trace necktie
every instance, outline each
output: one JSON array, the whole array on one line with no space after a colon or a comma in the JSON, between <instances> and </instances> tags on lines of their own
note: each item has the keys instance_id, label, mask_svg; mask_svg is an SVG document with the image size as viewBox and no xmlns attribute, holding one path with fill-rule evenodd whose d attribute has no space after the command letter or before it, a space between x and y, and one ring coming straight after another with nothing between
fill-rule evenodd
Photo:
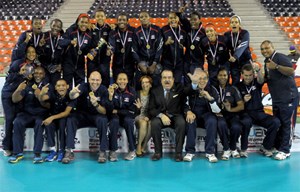
<instances>
[{"instance_id":1,"label":"necktie","mask_svg":"<svg viewBox=\"0 0 300 192\"><path fill-rule=\"evenodd\" d=\"M170 95L170 91L168 90L167 89L165 99L167 105L169 103Z\"/></svg>"}]
</instances>

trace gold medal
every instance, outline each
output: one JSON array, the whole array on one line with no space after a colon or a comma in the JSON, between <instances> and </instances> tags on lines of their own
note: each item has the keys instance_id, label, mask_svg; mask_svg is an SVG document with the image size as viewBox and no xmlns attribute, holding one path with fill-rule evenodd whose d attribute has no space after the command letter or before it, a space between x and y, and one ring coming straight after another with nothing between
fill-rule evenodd
<instances>
[{"instance_id":1,"label":"gold medal","mask_svg":"<svg viewBox=\"0 0 300 192\"><path fill-rule=\"evenodd\" d=\"M33 88L34 90L38 88L36 84L33 84L32 86L32 90Z\"/></svg>"},{"instance_id":2,"label":"gold medal","mask_svg":"<svg viewBox=\"0 0 300 192\"><path fill-rule=\"evenodd\" d=\"M89 96L91 97L94 96L94 92L90 91L92 92L89 92Z\"/></svg>"},{"instance_id":3,"label":"gold medal","mask_svg":"<svg viewBox=\"0 0 300 192\"><path fill-rule=\"evenodd\" d=\"M150 49L151 48L149 44L147 44L146 47L148 49Z\"/></svg>"},{"instance_id":4,"label":"gold medal","mask_svg":"<svg viewBox=\"0 0 300 192\"><path fill-rule=\"evenodd\" d=\"M80 50L78 50L78 55L81 55L82 53L82 51Z\"/></svg>"},{"instance_id":5,"label":"gold medal","mask_svg":"<svg viewBox=\"0 0 300 192\"><path fill-rule=\"evenodd\" d=\"M115 84L113 84L110 86L114 89L117 89L118 87L118 85L114 83Z\"/></svg>"},{"instance_id":6,"label":"gold medal","mask_svg":"<svg viewBox=\"0 0 300 192\"><path fill-rule=\"evenodd\" d=\"M124 47L121 49L121 53L125 53L125 48Z\"/></svg>"},{"instance_id":7,"label":"gold medal","mask_svg":"<svg viewBox=\"0 0 300 192\"><path fill-rule=\"evenodd\" d=\"M192 44L190 47L191 50L194 50L195 48L196 47Z\"/></svg>"}]
</instances>

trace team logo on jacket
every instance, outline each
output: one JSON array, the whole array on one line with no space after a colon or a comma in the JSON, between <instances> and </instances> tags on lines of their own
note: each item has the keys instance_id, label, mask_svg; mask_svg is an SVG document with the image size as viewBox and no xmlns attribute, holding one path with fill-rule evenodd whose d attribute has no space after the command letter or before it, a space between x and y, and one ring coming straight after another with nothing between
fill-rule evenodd
<instances>
[{"instance_id":1,"label":"team logo on jacket","mask_svg":"<svg viewBox=\"0 0 300 192\"><path fill-rule=\"evenodd\" d=\"M124 97L124 102L129 102L129 98L127 96L125 99Z\"/></svg>"},{"instance_id":2,"label":"team logo on jacket","mask_svg":"<svg viewBox=\"0 0 300 192\"><path fill-rule=\"evenodd\" d=\"M132 38L129 37L128 40L128 42L132 42Z\"/></svg>"},{"instance_id":3,"label":"team logo on jacket","mask_svg":"<svg viewBox=\"0 0 300 192\"><path fill-rule=\"evenodd\" d=\"M155 39L155 35L151 35L151 39Z\"/></svg>"},{"instance_id":4,"label":"team logo on jacket","mask_svg":"<svg viewBox=\"0 0 300 192\"><path fill-rule=\"evenodd\" d=\"M228 92L227 91L226 96L230 97L232 95L230 94L232 93Z\"/></svg>"},{"instance_id":5,"label":"team logo on jacket","mask_svg":"<svg viewBox=\"0 0 300 192\"><path fill-rule=\"evenodd\" d=\"M84 41L84 44L87 44L88 42L88 40L86 38Z\"/></svg>"}]
</instances>

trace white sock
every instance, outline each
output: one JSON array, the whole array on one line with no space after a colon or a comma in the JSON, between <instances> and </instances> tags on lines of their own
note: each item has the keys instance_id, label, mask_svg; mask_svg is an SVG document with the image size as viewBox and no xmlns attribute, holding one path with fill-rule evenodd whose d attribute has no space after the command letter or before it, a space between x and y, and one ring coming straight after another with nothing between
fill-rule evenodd
<instances>
[{"instance_id":1,"label":"white sock","mask_svg":"<svg viewBox=\"0 0 300 192\"><path fill-rule=\"evenodd\" d=\"M52 147L50 147L51 152L52 151L56 151L56 147L54 146Z\"/></svg>"}]
</instances>

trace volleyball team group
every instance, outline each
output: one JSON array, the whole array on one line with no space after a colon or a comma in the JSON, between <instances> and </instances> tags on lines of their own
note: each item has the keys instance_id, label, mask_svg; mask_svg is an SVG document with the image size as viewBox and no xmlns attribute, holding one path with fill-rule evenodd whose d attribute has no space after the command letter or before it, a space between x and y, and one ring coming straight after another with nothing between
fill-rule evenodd
<instances>
[{"instance_id":1,"label":"volleyball team group","mask_svg":"<svg viewBox=\"0 0 300 192\"><path fill-rule=\"evenodd\" d=\"M91 18L85 13L79 15L75 22L64 33L62 20L54 19L50 22L50 31L42 32L42 20L36 17L32 18L32 29L22 33L12 52L12 59L2 91L2 100L5 116L5 136L3 140L3 151L9 163L17 163L23 159L24 140L26 128L30 127L34 128L34 163L51 162L55 160L64 163L71 163L75 158L75 138L77 129L88 127L96 127L99 135L99 150L97 162L101 163L118 161L118 131L120 127L125 129L128 142L128 153L122 158L133 161L136 157L145 157L148 153L148 142L152 138L155 151L151 156L152 161L158 161L163 157L162 136L162 129L169 127L175 130L175 148L174 158L176 162L191 162L196 155L196 129L200 127L205 129L205 156L210 163L233 158L247 158L248 138L250 130L253 124L264 127L264 139L260 149L262 155L279 160L289 158L297 112L298 100L298 92L294 78L294 70L290 59L285 55L276 51L271 41L266 40L261 43L261 54L265 57L264 64L260 66L252 61L250 49L250 33L242 27L242 20L237 14L230 18L230 31L218 35L213 22L202 26L200 13L194 12L190 13L190 18L186 18L185 7L181 7L178 12L170 12L168 16L168 24L162 28L150 23L150 13L143 11L139 14L140 26L135 28L128 24L128 16L123 12L116 17L117 23L112 25L105 23L106 17L105 10L101 9L96 10L94 19L96 23L91 22ZM272 99L273 115L265 114L262 102L262 85L267 83ZM42 155L45 134L50 152L46 156ZM217 136L223 147L223 153L218 156L216 150ZM182 148L186 142L184 155Z\"/></svg>"}]
</instances>

